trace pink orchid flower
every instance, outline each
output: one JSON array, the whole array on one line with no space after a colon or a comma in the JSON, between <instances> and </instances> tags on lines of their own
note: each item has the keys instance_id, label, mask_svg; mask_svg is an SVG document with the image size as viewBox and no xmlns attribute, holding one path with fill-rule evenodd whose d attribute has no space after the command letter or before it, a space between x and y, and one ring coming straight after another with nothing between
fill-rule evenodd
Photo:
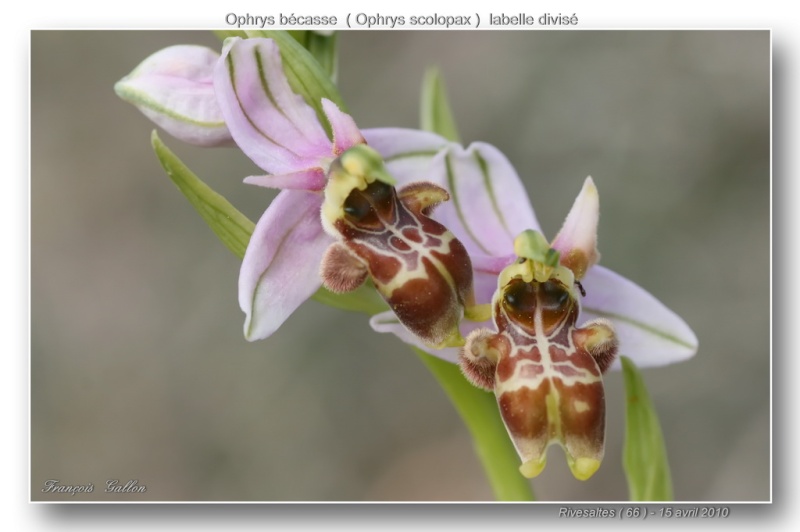
<instances>
[{"instance_id":1,"label":"pink orchid flower","mask_svg":"<svg viewBox=\"0 0 800 532\"><path fill-rule=\"evenodd\" d=\"M186 46L169 48L153 55L116 86L117 93L175 136L190 143L209 146L233 142L266 173L245 178L246 183L282 190L257 223L244 257L239 277L239 303L246 316L243 332L248 340L264 339L270 335L307 299L321 287L320 270L324 252L337 240L323 228L320 214L331 164L345 152L356 145L369 144L385 161L387 172L398 187L425 179L429 162L448 142L436 134L410 129L390 128L359 130L352 118L327 99L320 102L333 137L328 137L314 110L298 95L293 93L284 72L278 47L271 39L231 39L225 40L221 56L206 48Z\"/></svg>"},{"instance_id":2,"label":"pink orchid flower","mask_svg":"<svg viewBox=\"0 0 800 532\"><path fill-rule=\"evenodd\" d=\"M451 230L467 249L473 264L476 303L489 304L498 286L498 277L505 267L517 259L514 247L515 238L528 229L542 233L527 194L513 167L503 154L489 144L475 143L467 149L451 144L430 161L431 168L426 171L432 182L448 189L452 200L438 207L433 217ZM619 340L619 355L627 356L640 367L666 365L684 360L696 354L698 345L696 335L681 318L648 292L631 281L597 264L598 254L587 251L583 260L575 261L575 249L594 249L599 215L598 194L590 177L568 216L562 229L552 243L552 248L560 252L564 264L575 272L586 294L581 301L581 319L585 321L604 318L612 322ZM374 316L370 323L375 331L391 333L431 354L453 362L458 362L460 348L433 349L421 342L406 330L389 311ZM491 327L491 321L477 323L464 320L460 328L464 337L476 329ZM620 369L618 358L611 367Z\"/></svg>"}]
</instances>

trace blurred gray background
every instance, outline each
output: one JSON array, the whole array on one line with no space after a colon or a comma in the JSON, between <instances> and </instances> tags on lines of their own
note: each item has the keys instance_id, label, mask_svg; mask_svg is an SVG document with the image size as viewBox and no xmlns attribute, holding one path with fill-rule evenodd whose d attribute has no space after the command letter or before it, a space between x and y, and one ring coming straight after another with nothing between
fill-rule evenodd
<instances>
[{"instance_id":1,"label":"blurred gray background","mask_svg":"<svg viewBox=\"0 0 800 532\"><path fill-rule=\"evenodd\" d=\"M149 145L151 122L113 93L113 85L148 55L168 45L188 43L220 48L219 39L205 32L36 32L31 35L31 497L36 500L240 500L244 501L489 500L493 497L460 419L437 384L413 353L396 338L371 332L365 317L308 302L270 339L252 344L244 341L236 293L239 262L217 240L163 173ZM417 126L420 81L428 65L442 68L464 143L482 139L502 149L526 184L545 234L554 236L587 174L593 176L601 194L600 248L602 263L647 288L688 322L699 338L700 352L688 363L643 370L665 433L677 500L768 500L770 496L770 41L768 32L398 31L342 33L338 85L359 127ZM560 449L550 448L548 468L532 484L540 500L625 500L628 492L621 466L624 407L621 374L607 376L607 455L599 472L586 483L572 479ZM162 133L162 139L203 179L256 221L275 193L240 182L259 170L236 149L195 149ZM95 483L95 494L72 498L40 492L47 478L67 484ZM135 480L148 488L146 494L112 496L102 493L106 479Z\"/></svg>"}]
</instances>

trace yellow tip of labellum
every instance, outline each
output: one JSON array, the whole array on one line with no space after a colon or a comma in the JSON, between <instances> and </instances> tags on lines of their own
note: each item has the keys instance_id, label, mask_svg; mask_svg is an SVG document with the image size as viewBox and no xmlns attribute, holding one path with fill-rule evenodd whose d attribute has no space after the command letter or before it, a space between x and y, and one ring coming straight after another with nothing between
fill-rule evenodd
<instances>
[{"instance_id":1,"label":"yellow tip of labellum","mask_svg":"<svg viewBox=\"0 0 800 532\"><path fill-rule=\"evenodd\" d=\"M579 458L569 463L569 466L575 478L579 480L587 480L599 469L601 462L593 458L583 457L584 458Z\"/></svg>"},{"instance_id":2,"label":"yellow tip of labellum","mask_svg":"<svg viewBox=\"0 0 800 532\"><path fill-rule=\"evenodd\" d=\"M542 456L539 460L530 460L522 464L519 468L520 473L527 478L531 479L536 477L542 472L546 465L546 456Z\"/></svg>"}]
</instances>

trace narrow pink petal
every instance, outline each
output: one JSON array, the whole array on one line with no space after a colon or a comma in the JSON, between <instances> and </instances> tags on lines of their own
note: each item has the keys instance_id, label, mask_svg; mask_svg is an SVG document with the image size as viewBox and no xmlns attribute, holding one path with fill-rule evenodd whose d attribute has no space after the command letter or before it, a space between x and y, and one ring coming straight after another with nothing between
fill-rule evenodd
<instances>
[{"instance_id":1,"label":"narrow pink petal","mask_svg":"<svg viewBox=\"0 0 800 532\"><path fill-rule=\"evenodd\" d=\"M273 175L251 176L244 179L244 183L270 188L299 190L318 191L324 190L327 180L325 173L321 168L313 168L308 170L303 170L289 174Z\"/></svg>"},{"instance_id":2,"label":"narrow pink petal","mask_svg":"<svg viewBox=\"0 0 800 532\"><path fill-rule=\"evenodd\" d=\"M115 90L121 98L135 105L140 111L170 134L188 143L203 146L231 145L232 139L217 101L213 84L212 73L219 56L217 52L202 46L179 45L163 49L146 58L135 70L115 85Z\"/></svg>"},{"instance_id":3,"label":"narrow pink petal","mask_svg":"<svg viewBox=\"0 0 800 532\"><path fill-rule=\"evenodd\" d=\"M561 229L552 242L551 247L559 251L561 263L574 271L576 279L582 279L586 271L598 261L599 255L597 251L597 233L599 218L599 199L598 192L591 177L587 177L581 191L575 201Z\"/></svg>"},{"instance_id":4,"label":"narrow pink petal","mask_svg":"<svg viewBox=\"0 0 800 532\"><path fill-rule=\"evenodd\" d=\"M375 128L361 131L368 144L375 149L384 157L388 171L398 182L399 187L413 182L428 181L443 185L442 165L432 166L434 159L440 151L447 147L449 143L446 139L433 133L410 129L400 128Z\"/></svg>"},{"instance_id":5,"label":"narrow pink petal","mask_svg":"<svg viewBox=\"0 0 800 532\"><path fill-rule=\"evenodd\" d=\"M444 180L441 184L451 193L451 199L437 208L433 216L450 229L465 246L471 255L483 255L504 256L512 250L514 238L525 229L540 229L524 187L511 164L501 152L489 144L474 143L465 150L453 143L434 160L431 175L439 175Z\"/></svg>"},{"instance_id":6,"label":"narrow pink petal","mask_svg":"<svg viewBox=\"0 0 800 532\"><path fill-rule=\"evenodd\" d=\"M682 361L694 355L698 348L698 340L694 333L680 317L649 293L631 281L601 266L594 266L588 272L582 283L587 294L582 303L581 322L600 317L609 319L613 322L620 341L619 353L632 359L639 367L664 365ZM618 359L611 368L619 369L620 365Z\"/></svg>"},{"instance_id":7,"label":"narrow pink petal","mask_svg":"<svg viewBox=\"0 0 800 532\"><path fill-rule=\"evenodd\" d=\"M392 311L387 311L376 315L370 319L370 325L376 332L393 334L405 343L412 345L427 353L452 363L457 363L460 348L455 348L435 349L428 346L421 342L418 337L409 331L400 323L398 319ZM472 330L481 327L491 327L490 322L471 322L465 320L461 322L460 329L462 336L466 337Z\"/></svg>"},{"instance_id":8,"label":"narrow pink petal","mask_svg":"<svg viewBox=\"0 0 800 532\"><path fill-rule=\"evenodd\" d=\"M352 146L365 143L365 140L351 116L341 111L332 101L322 98L322 107L331 126L333 134L333 152L330 154L337 157Z\"/></svg>"},{"instance_id":9,"label":"narrow pink petal","mask_svg":"<svg viewBox=\"0 0 800 532\"><path fill-rule=\"evenodd\" d=\"M243 259L239 281L239 303L246 316L244 331L245 337L251 341L268 337L279 327L298 306L312 295L321 285L318 271L323 253L333 240L323 232L319 219L321 195L304 191L284 190L275 198L257 224Z\"/></svg>"},{"instance_id":10,"label":"narrow pink petal","mask_svg":"<svg viewBox=\"0 0 800 532\"><path fill-rule=\"evenodd\" d=\"M238 145L259 167L272 174L284 174L319 166L321 161L330 158L331 143L318 121L314 110L303 101L302 97L293 93L283 72L279 49L271 39L245 39L231 38L226 40L222 55L214 69L214 84L221 109L233 137Z\"/></svg>"}]
</instances>

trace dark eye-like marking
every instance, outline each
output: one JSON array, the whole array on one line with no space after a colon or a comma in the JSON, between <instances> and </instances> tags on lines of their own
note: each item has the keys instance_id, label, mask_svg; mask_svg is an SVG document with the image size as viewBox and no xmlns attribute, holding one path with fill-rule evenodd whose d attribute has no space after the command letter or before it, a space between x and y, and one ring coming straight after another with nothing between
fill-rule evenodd
<instances>
[{"instance_id":1,"label":"dark eye-like marking","mask_svg":"<svg viewBox=\"0 0 800 532\"><path fill-rule=\"evenodd\" d=\"M506 288L503 297L504 304L510 316L517 321L522 321L528 324L532 324L533 316L536 304L536 294L533 284L526 283L520 279L512 279Z\"/></svg>"},{"instance_id":2,"label":"dark eye-like marking","mask_svg":"<svg viewBox=\"0 0 800 532\"><path fill-rule=\"evenodd\" d=\"M363 219L372 211L372 207L369 201L364 196L361 191L356 189L350 193L344 203L343 209L350 220L357 222Z\"/></svg>"},{"instance_id":3,"label":"dark eye-like marking","mask_svg":"<svg viewBox=\"0 0 800 532\"><path fill-rule=\"evenodd\" d=\"M553 310L561 308L567 305L569 301L569 293L561 283L552 280L548 280L540 285L539 291L540 295L540 302L544 308Z\"/></svg>"},{"instance_id":4,"label":"dark eye-like marking","mask_svg":"<svg viewBox=\"0 0 800 532\"><path fill-rule=\"evenodd\" d=\"M369 197L375 205L379 208L389 202L391 202L392 196L392 187L384 182L376 181L367 186L363 193L364 195Z\"/></svg>"},{"instance_id":5,"label":"dark eye-like marking","mask_svg":"<svg viewBox=\"0 0 800 532\"><path fill-rule=\"evenodd\" d=\"M572 300L569 292L563 284L557 281L549 280L539 285L539 304L541 305L543 322L546 329L549 329L550 325L554 325L566 317L572 308Z\"/></svg>"},{"instance_id":6,"label":"dark eye-like marking","mask_svg":"<svg viewBox=\"0 0 800 532\"><path fill-rule=\"evenodd\" d=\"M532 285L519 279L513 279L509 284L504 294L504 298L507 305L514 309L522 309L535 304L535 297L533 287Z\"/></svg>"},{"instance_id":7,"label":"dark eye-like marking","mask_svg":"<svg viewBox=\"0 0 800 532\"><path fill-rule=\"evenodd\" d=\"M345 201L343 207L347 220L353 224L363 228L378 229L382 224L379 217L385 220L391 219L391 214L393 210L394 195L392 186L376 181L367 186L363 191L356 189L352 190Z\"/></svg>"}]
</instances>

